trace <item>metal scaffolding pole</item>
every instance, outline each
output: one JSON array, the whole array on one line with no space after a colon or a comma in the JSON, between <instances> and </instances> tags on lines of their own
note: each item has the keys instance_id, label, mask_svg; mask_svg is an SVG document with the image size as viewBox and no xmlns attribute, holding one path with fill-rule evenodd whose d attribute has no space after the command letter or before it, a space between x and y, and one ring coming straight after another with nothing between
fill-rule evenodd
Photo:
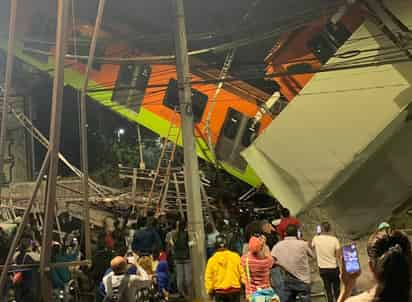
<instances>
[{"instance_id":1,"label":"metal scaffolding pole","mask_svg":"<svg viewBox=\"0 0 412 302\"><path fill-rule=\"evenodd\" d=\"M53 231L56 201L56 189L59 158L58 156L59 152L62 108L63 102L64 78L64 59L66 54L67 48L66 42L68 29L68 21L70 0L58 0L58 8L56 38L56 46L55 69L53 89L50 129L50 142L48 151L50 154L50 164L47 182L46 205L42 243L40 266L40 275L42 295L43 301L52 301L52 292L51 277L47 269L50 265L51 253L51 246Z\"/></svg>"},{"instance_id":2,"label":"metal scaffolding pole","mask_svg":"<svg viewBox=\"0 0 412 302\"><path fill-rule=\"evenodd\" d=\"M91 259L91 246L90 223L89 183L88 155L87 118L87 106L86 104L87 92L89 81L89 75L91 70L95 55L97 41L103 17L105 4L105 0L100 0L99 3L97 15L88 58L81 95L80 106L80 119L81 151L81 168L83 172L82 182L84 198L84 227L85 253L86 259Z\"/></svg>"},{"instance_id":3,"label":"metal scaffolding pole","mask_svg":"<svg viewBox=\"0 0 412 302\"><path fill-rule=\"evenodd\" d=\"M201 195L199 169L195 146L194 126L193 117L193 110L191 98L192 93L190 83L189 64L183 0L173 0L176 12L175 42L179 99L181 119L181 124L183 136L185 184L188 215L188 222L190 242L190 249L193 275L194 301L207 301L207 296L205 292L203 284L205 265L206 262L204 244L205 240L202 204Z\"/></svg>"},{"instance_id":4,"label":"metal scaffolding pole","mask_svg":"<svg viewBox=\"0 0 412 302\"><path fill-rule=\"evenodd\" d=\"M1 120L0 139L0 175L2 176L4 172L4 158L5 148L7 136L7 128L8 106L10 95L11 86L13 70L14 51L15 41L16 18L17 14L17 0L11 0L10 14L9 29L9 34L6 65L5 80L4 88ZM0 200L2 196L2 184L0 184Z\"/></svg>"},{"instance_id":5,"label":"metal scaffolding pole","mask_svg":"<svg viewBox=\"0 0 412 302\"><path fill-rule=\"evenodd\" d=\"M49 162L50 156L50 152L47 152L46 156L44 160L38 176L35 185L33 193L29 203L24 213L22 220L18 228L14 238L10 247L8 253L3 269L1 273L0 282L0 297L4 297L6 293L4 292L6 283L8 276L8 270L12 262L14 255L29 219L32 208L34 204L44 176L47 170Z\"/></svg>"}]
</instances>

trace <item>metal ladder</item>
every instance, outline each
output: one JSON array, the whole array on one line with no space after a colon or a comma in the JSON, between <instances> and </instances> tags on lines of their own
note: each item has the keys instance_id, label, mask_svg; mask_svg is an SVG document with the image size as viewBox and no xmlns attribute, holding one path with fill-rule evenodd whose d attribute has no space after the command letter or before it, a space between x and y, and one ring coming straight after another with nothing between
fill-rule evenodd
<instances>
[{"instance_id":1,"label":"metal ladder","mask_svg":"<svg viewBox=\"0 0 412 302\"><path fill-rule=\"evenodd\" d=\"M11 112L17 120L36 140L47 149L49 145L49 141L33 124L28 117L21 112L16 111L10 104L9 108ZM75 174L82 179L83 176L83 172L70 163L63 155L64 154L59 153L58 155L60 160ZM89 186L100 196L106 196L109 192L103 188L98 184L89 178Z\"/></svg>"},{"instance_id":2,"label":"metal ladder","mask_svg":"<svg viewBox=\"0 0 412 302\"><path fill-rule=\"evenodd\" d=\"M227 54L222 68L220 72L219 77L220 82L218 84L212 100L211 101L211 105L207 117L205 124L205 130L207 137L207 143L209 147L210 151L215 159L217 158L215 154L214 149L212 142L212 135L210 127L210 123L215 106L216 106L217 98L221 91L224 85L224 81L227 77L230 69L235 58L236 48L232 48L234 49L229 50Z\"/></svg>"},{"instance_id":3,"label":"metal ladder","mask_svg":"<svg viewBox=\"0 0 412 302\"><path fill-rule=\"evenodd\" d=\"M148 207L150 207L153 202L155 192L159 192L157 202L157 210L160 209L163 197L167 193L169 185L171 174L173 167L172 167L174 159L178 141L180 137L180 127L177 127L175 123L177 119L178 112L175 110L172 118L170 124L167 135L164 139L162 148L159 160L155 172L148 197Z\"/></svg>"},{"instance_id":4,"label":"metal ladder","mask_svg":"<svg viewBox=\"0 0 412 302\"><path fill-rule=\"evenodd\" d=\"M185 191L185 177L182 169L179 171L173 172L169 180L168 190L163 192L162 201L160 208L160 212L175 211L177 209L181 217L184 217L184 212L187 211L187 207ZM202 206L204 213L208 215L208 220L214 225L211 202L214 199L207 195L206 187L210 186L210 182L204 177L202 172L200 172L201 178L200 186L201 192L201 196Z\"/></svg>"}]
</instances>

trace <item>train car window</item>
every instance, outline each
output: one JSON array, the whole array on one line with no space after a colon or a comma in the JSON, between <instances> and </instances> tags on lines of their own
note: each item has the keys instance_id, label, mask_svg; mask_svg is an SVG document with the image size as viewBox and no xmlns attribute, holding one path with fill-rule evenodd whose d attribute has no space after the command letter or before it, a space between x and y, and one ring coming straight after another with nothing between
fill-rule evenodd
<instances>
[{"instance_id":1,"label":"train car window","mask_svg":"<svg viewBox=\"0 0 412 302\"><path fill-rule=\"evenodd\" d=\"M138 65L130 64L121 65L118 75L118 78L116 84L115 89L112 96L112 101L116 102L125 106L137 112L140 110L141 104L144 98L148 82L150 78L151 72L151 66L147 64Z\"/></svg>"},{"instance_id":2,"label":"train car window","mask_svg":"<svg viewBox=\"0 0 412 302\"><path fill-rule=\"evenodd\" d=\"M197 90L192 88L192 95L193 113L194 121L196 124L200 122L202 118L204 112L208 101L208 96ZM163 105L173 110L179 109L179 101L177 81L174 79L170 79L166 93L163 101Z\"/></svg>"},{"instance_id":3,"label":"train car window","mask_svg":"<svg viewBox=\"0 0 412 302\"><path fill-rule=\"evenodd\" d=\"M255 123L254 119L250 119L249 118L247 127L243 135L242 140L242 144L245 148L250 146L252 143L256 138L259 132L260 126L260 122Z\"/></svg>"},{"instance_id":4,"label":"train car window","mask_svg":"<svg viewBox=\"0 0 412 302\"><path fill-rule=\"evenodd\" d=\"M313 69L311 64L307 63L295 63L297 64L292 64L287 66L287 71L293 74L303 74L313 72Z\"/></svg>"},{"instance_id":5,"label":"train car window","mask_svg":"<svg viewBox=\"0 0 412 302\"><path fill-rule=\"evenodd\" d=\"M250 129L252 125L252 119L249 118L242 113L232 108L229 108L216 145L216 154L218 159L241 171L245 170L247 166L247 163L240 154L251 141L253 139L252 134Z\"/></svg>"},{"instance_id":6,"label":"train car window","mask_svg":"<svg viewBox=\"0 0 412 302\"><path fill-rule=\"evenodd\" d=\"M351 34L350 32L342 22L338 22L335 24L331 22L329 22L326 26L326 30L329 35L329 36L334 43L337 48L341 47L346 41L350 38Z\"/></svg>"},{"instance_id":7,"label":"train car window","mask_svg":"<svg viewBox=\"0 0 412 302\"><path fill-rule=\"evenodd\" d=\"M287 107L289 103L285 96L281 95L280 97L273 105L270 109L270 111L273 116L277 116L278 115Z\"/></svg>"},{"instance_id":8,"label":"train car window","mask_svg":"<svg viewBox=\"0 0 412 302\"><path fill-rule=\"evenodd\" d=\"M312 50L313 54L317 57L322 64L325 64L335 53L337 49L337 48L334 43L333 43L325 32L321 32L323 33L318 34L311 39L308 43L308 47Z\"/></svg>"},{"instance_id":9,"label":"train car window","mask_svg":"<svg viewBox=\"0 0 412 302\"><path fill-rule=\"evenodd\" d=\"M342 22L338 22L335 24L330 22L325 25L324 30L308 42L308 46L319 60L323 64L327 62L346 41L350 38L351 34Z\"/></svg>"},{"instance_id":10,"label":"train car window","mask_svg":"<svg viewBox=\"0 0 412 302\"><path fill-rule=\"evenodd\" d=\"M230 108L227 114L227 116L224 124L222 130L223 128L223 134L229 139L235 139L237 133L239 128L242 117L241 113L231 108Z\"/></svg>"}]
</instances>

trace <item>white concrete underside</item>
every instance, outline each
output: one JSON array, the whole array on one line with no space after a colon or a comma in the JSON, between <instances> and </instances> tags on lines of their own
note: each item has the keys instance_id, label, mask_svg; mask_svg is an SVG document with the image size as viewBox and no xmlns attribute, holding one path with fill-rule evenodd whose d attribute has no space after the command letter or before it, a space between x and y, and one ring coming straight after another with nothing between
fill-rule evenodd
<instances>
[{"instance_id":1,"label":"white concrete underside","mask_svg":"<svg viewBox=\"0 0 412 302\"><path fill-rule=\"evenodd\" d=\"M243 155L275 197L297 214L314 205L320 204L329 211L332 217L339 219L349 232L359 232L370 226L376 220L385 218L389 211L411 196L412 180L412 122L406 123L407 107L412 101L412 62L399 64L331 72L317 74L314 78L282 113L272 123L250 148L244 151ZM395 46L368 20L339 51L339 53L356 49L370 49ZM405 23L412 29L412 1L392 0L387 2L389 8ZM387 51L365 52L355 59L373 55L375 60L381 60L395 54L381 55ZM327 64L344 63L348 60L334 59ZM364 219L365 215L376 216L372 219ZM361 219L352 225L354 219Z\"/></svg>"}]
</instances>

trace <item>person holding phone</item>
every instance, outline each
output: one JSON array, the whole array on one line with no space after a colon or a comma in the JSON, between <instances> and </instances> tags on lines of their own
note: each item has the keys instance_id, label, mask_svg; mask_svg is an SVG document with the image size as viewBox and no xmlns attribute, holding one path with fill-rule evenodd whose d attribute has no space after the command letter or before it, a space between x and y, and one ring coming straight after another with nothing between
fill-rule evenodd
<instances>
[{"instance_id":1,"label":"person holding phone","mask_svg":"<svg viewBox=\"0 0 412 302\"><path fill-rule=\"evenodd\" d=\"M331 234L331 227L329 222L323 222L322 225L317 227L317 233L319 234L312 239L311 246L315 251L320 275L323 281L328 302L335 302L339 296L340 288L339 269L340 249L341 249L339 240Z\"/></svg>"},{"instance_id":2,"label":"person holding phone","mask_svg":"<svg viewBox=\"0 0 412 302\"><path fill-rule=\"evenodd\" d=\"M355 261L355 255L347 246L347 250L343 249L342 253L343 269L341 275L342 289L337 302L407 302L411 301L411 293L412 259L411 245L408 238L403 232L396 230L384 230L378 231L371 236L368 242L367 251L369 258L369 267L375 279L375 286L371 289L357 296L350 297L357 279L361 275L360 266L358 270ZM357 248L352 248L355 252Z\"/></svg>"}]
</instances>

